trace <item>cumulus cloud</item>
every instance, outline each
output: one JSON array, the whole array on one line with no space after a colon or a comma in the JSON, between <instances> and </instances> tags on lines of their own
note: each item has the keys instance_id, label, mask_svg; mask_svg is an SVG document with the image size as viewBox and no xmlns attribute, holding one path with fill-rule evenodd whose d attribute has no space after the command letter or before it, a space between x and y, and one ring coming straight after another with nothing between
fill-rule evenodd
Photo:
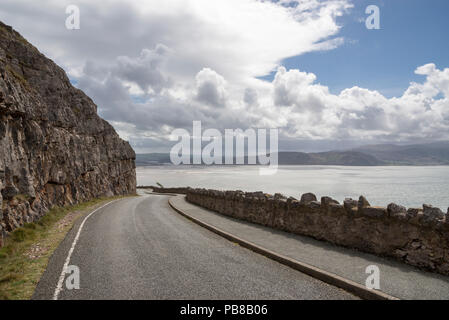
<instances>
[{"instance_id":1,"label":"cumulus cloud","mask_svg":"<svg viewBox=\"0 0 449 320\"><path fill-rule=\"evenodd\" d=\"M137 84L140 89L145 93L149 92L157 94L165 87L170 86L170 80L161 72L161 68L166 59L166 58L169 53L169 48L159 43L154 50L146 49L146 48L142 50L139 57L133 59L127 56L119 56L117 59L116 68L114 71L119 77L126 81Z\"/></svg>"},{"instance_id":2,"label":"cumulus cloud","mask_svg":"<svg viewBox=\"0 0 449 320\"><path fill-rule=\"evenodd\" d=\"M214 71L208 68L205 68L196 75L197 97L198 101L214 106L219 107L224 107L226 100L226 83L225 79Z\"/></svg>"},{"instance_id":3,"label":"cumulus cloud","mask_svg":"<svg viewBox=\"0 0 449 320\"><path fill-rule=\"evenodd\" d=\"M252 88L246 88L244 92L244 97L243 99L247 106L257 106L258 104L258 94L256 90Z\"/></svg>"},{"instance_id":4,"label":"cumulus cloud","mask_svg":"<svg viewBox=\"0 0 449 320\"><path fill-rule=\"evenodd\" d=\"M402 96L388 99L376 91L355 86L334 95L313 73L295 69L289 70L280 65L283 59L313 51L332 50L346 41L339 34L340 26L335 21L352 7L350 0L263 1L259 0L127 0L106 0L99 2L84 0L50 0L40 3L23 0L2 0L0 19L13 26L48 56L60 64L77 83L98 105L100 115L110 121L124 138L129 139L137 151L147 151L169 145L168 138L173 128L190 128L194 120L203 121L203 127L222 129L228 128L279 127L281 137L292 150L295 141L317 141L324 146L336 145L333 141L343 141L342 145L351 145L350 141L368 142L409 141L432 139L449 139L449 69L441 69L431 63L418 67L414 72L424 77L423 82L413 82ZM69 4L79 5L81 12L81 30L67 30L65 26L65 7ZM268 82L258 78L276 70L274 81Z\"/></svg>"},{"instance_id":5,"label":"cumulus cloud","mask_svg":"<svg viewBox=\"0 0 449 320\"><path fill-rule=\"evenodd\" d=\"M314 84L316 77L313 73L300 72L299 70L292 70L288 72L284 67L280 67L275 76L273 84L274 88L274 103L278 106L295 106L298 111L303 111L320 112L324 104L319 99L327 92L327 88Z\"/></svg>"},{"instance_id":6,"label":"cumulus cloud","mask_svg":"<svg viewBox=\"0 0 449 320\"><path fill-rule=\"evenodd\" d=\"M339 95L330 94L327 87L315 83L316 76L295 70L286 71L283 67L279 69L273 82L274 104L281 106L290 106L291 126L295 129L289 128L290 135L301 137L356 139L380 141L409 141L413 139L449 139L449 123L447 117L449 106L448 94L449 84L449 68L442 70L437 69L433 63L416 68L416 73L427 77L423 83L411 83L409 87L401 97L388 99L377 91L356 87L343 90Z\"/></svg>"}]
</instances>

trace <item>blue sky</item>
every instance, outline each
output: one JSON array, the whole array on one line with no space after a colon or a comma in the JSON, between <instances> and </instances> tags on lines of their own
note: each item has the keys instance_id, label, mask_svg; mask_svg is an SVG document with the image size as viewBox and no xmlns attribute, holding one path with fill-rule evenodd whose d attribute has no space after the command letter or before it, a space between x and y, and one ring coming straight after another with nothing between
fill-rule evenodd
<instances>
[{"instance_id":1,"label":"blue sky","mask_svg":"<svg viewBox=\"0 0 449 320\"><path fill-rule=\"evenodd\" d=\"M409 85L410 81L422 81L424 77L414 74L414 70L419 66L433 62L440 69L449 67L449 0L391 0L387 1L369 0L358 0L352 2L354 7L350 12L337 20L342 27L339 36L345 37L346 43L338 48L328 51L313 52L284 60L282 64L288 69L299 69L303 71L314 73L321 84L328 86L332 93L337 94L343 89L355 86L377 90L387 97L400 96ZM364 20L367 16L364 11L368 5L376 5L380 8L381 30L366 30ZM263 78L271 81L275 73Z\"/></svg>"},{"instance_id":2,"label":"blue sky","mask_svg":"<svg viewBox=\"0 0 449 320\"><path fill-rule=\"evenodd\" d=\"M301 0L300 5L295 5L295 0L264 1L258 0L106 0L99 2L88 0L64 0L40 2L25 0L2 0L0 20L13 26L41 51L65 69L73 83L88 94L97 105L99 114L113 125L122 137L130 142L138 152L164 152L174 144L170 141L171 131L177 128L191 129L193 121L202 121L203 127L217 129L280 128L280 148L299 151L322 151L334 148L380 143L410 143L449 140L449 0ZM66 29L66 7L69 3L79 5L81 26L78 30ZM365 25L366 9L370 4L380 7L380 30L368 30ZM260 82L255 77L275 70ZM332 48L325 52L316 49Z\"/></svg>"}]
</instances>

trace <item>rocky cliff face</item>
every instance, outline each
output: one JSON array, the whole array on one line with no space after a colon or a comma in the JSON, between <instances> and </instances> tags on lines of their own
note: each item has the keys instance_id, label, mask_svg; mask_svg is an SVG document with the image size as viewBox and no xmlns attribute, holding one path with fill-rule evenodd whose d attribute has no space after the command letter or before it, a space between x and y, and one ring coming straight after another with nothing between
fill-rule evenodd
<instances>
[{"instance_id":1,"label":"rocky cliff face","mask_svg":"<svg viewBox=\"0 0 449 320\"><path fill-rule=\"evenodd\" d=\"M98 116L96 106L83 92L73 87L64 71L43 55L14 30L0 22L0 215L0 247L8 232L28 222L35 221L55 205L63 206L98 197L134 193L136 188L135 165L135 153L127 142L121 140L111 125Z\"/></svg>"}]
</instances>

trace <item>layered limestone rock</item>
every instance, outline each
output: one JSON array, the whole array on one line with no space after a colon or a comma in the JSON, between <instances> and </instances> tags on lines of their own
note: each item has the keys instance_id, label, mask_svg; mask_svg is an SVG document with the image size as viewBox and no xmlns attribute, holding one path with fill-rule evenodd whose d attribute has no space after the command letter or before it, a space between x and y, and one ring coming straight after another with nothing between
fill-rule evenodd
<instances>
[{"instance_id":1,"label":"layered limestone rock","mask_svg":"<svg viewBox=\"0 0 449 320\"><path fill-rule=\"evenodd\" d=\"M74 88L63 70L43 55L14 30L0 22L0 227L0 247L6 234L25 223L35 221L48 211L51 207L68 205L98 197L135 193L136 184L135 167L135 153L127 142L121 140L111 125L97 115L96 105L81 90Z\"/></svg>"}]
</instances>

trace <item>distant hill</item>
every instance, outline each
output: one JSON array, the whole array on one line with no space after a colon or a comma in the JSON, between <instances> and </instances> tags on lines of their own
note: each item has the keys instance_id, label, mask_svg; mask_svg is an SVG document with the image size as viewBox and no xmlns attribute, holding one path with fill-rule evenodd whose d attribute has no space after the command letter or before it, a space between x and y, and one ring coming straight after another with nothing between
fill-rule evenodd
<instances>
[{"instance_id":1,"label":"distant hill","mask_svg":"<svg viewBox=\"0 0 449 320\"><path fill-rule=\"evenodd\" d=\"M334 151L315 153L291 152L279 152L279 165L330 165L353 166L370 166L393 165L449 165L449 141L424 144L404 145L384 144L364 146L345 151ZM152 153L150 154L137 154L136 166L143 166L171 164L169 153Z\"/></svg>"},{"instance_id":2,"label":"distant hill","mask_svg":"<svg viewBox=\"0 0 449 320\"><path fill-rule=\"evenodd\" d=\"M330 165L353 166L374 166L385 165L384 162L371 155L353 151L329 151L331 152L312 153L290 152L279 152L279 164L284 165Z\"/></svg>"},{"instance_id":3,"label":"distant hill","mask_svg":"<svg viewBox=\"0 0 449 320\"><path fill-rule=\"evenodd\" d=\"M278 159L280 165L326 165L361 166L371 166L384 165L385 163L370 155L359 152L351 151L330 151L332 152L313 153L291 152L280 152ZM136 166L146 166L167 164L171 163L169 153L153 153L151 154L137 154L136 161Z\"/></svg>"},{"instance_id":4,"label":"distant hill","mask_svg":"<svg viewBox=\"0 0 449 320\"><path fill-rule=\"evenodd\" d=\"M156 165L169 164L171 163L170 158L170 154L166 153L152 153L148 154L136 154L136 161L135 161L137 166L147 166Z\"/></svg>"},{"instance_id":5,"label":"distant hill","mask_svg":"<svg viewBox=\"0 0 449 320\"><path fill-rule=\"evenodd\" d=\"M370 155L390 165L449 165L449 141L442 142L438 142L425 144L418 144L401 146L392 144L372 145L352 149L351 151L359 152Z\"/></svg>"}]
</instances>

